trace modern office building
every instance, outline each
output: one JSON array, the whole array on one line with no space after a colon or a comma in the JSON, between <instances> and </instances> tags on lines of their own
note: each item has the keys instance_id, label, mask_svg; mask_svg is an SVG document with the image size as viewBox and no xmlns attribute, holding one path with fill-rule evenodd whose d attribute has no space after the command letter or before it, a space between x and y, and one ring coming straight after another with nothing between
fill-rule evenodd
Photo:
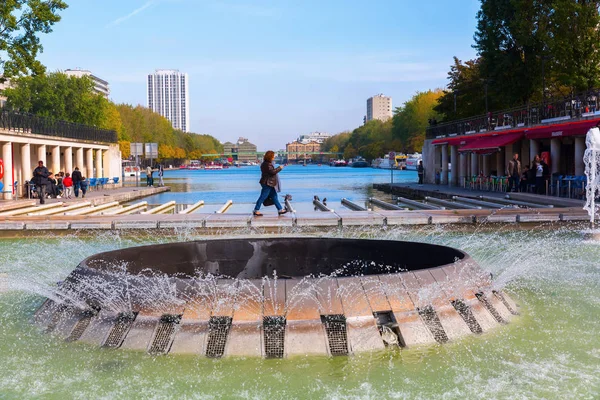
<instances>
[{"instance_id":1,"label":"modern office building","mask_svg":"<svg viewBox=\"0 0 600 400\"><path fill-rule=\"evenodd\" d=\"M379 94L367 99L367 111L366 120L369 121L376 119L383 121L390 119L393 115L392 102L392 98L381 94Z\"/></svg>"},{"instance_id":2,"label":"modern office building","mask_svg":"<svg viewBox=\"0 0 600 400\"><path fill-rule=\"evenodd\" d=\"M331 134L323 132L313 132L308 134L304 134L299 137L297 141L304 144L307 144L311 142L318 142L316 143L322 144L326 139L331 137Z\"/></svg>"},{"instance_id":3,"label":"modern office building","mask_svg":"<svg viewBox=\"0 0 600 400\"><path fill-rule=\"evenodd\" d=\"M154 74L149 74L147 78L147 104L150 109L168 119L172 124L173 128L186 132L190 132L189 113L189 96L188 75L177 70L156 70Z\"/></svg>"},{"instance_id":4,"label":"modern office building","mask_svg":"<svg viewBox=\"0 0 600 400\"><path fill-rule=\"evenodd\" d=\"M77 69L68 69L63 72L69 76L80 77L87 76L93 80L94 84L94 88L97 93L103 95L108 100L110 93L110 88L108 82L94 75L91 71L87 70Z\"/></svg>"}]
</instances>

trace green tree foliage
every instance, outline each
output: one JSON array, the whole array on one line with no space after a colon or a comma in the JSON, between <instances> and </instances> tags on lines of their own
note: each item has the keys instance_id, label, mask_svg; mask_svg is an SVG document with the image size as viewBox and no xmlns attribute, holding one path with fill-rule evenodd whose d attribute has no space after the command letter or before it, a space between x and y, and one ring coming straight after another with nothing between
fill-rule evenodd
<instances>
[{"instance_id":1,"label":"green tree foliage","mask_svg":"<svg viewBox=\"0 0 600 400\"><path fill-rule=\"evenodd\" d=\"M346 159L348 159L353 158L357 156L357 150L353 147L351 143L348 143L348 144L344 150L343 154L343 158Z\"/></svg>"},{"instance_id":2,"label":"green tree foliage","mask_svg":"<svg viewBox=\"0 0 600 400\"><path fill-rule=\"evenodd\" d=\"M88 77L71 77L59 72L46 75L39 75L19 77L12 81L13 87L4 90L4 94L7 98L6 108L26 113L30 113L61 120L101 127L117 127L118 123L110 120L116 116L111 111L109 101L102 96L94 92L94 82Z\"/></svg>"},{"instance_id":3,"label":"green tree foliage","mask_svg":"<svg viewBox=\"0 0 600 400\"><path fill-rule=\"evenodd\" d=\"M322 146L323 151L342 152L345 159L352 158L359 155L371 160L382 157L390 151L410 153L421 150L425 137L425 132L429 119L440 118L440 114L433 109L442 94L441 90L430 90L425 92L418 92L401 107L396 109L394 117L384 122L377 120L370 121L350 132L344 132L327 139Z\"/></svg>"},{"instance_id":4,"label":"green tree foliage","mask_svg":"<svg viewBox=\"0 0 600 400\"><path fill-rule=\"evenodd\" d=\"M219 141L212 136L192 133L187 133L173 129L171 123L165 118L145 107L120 104L115 107L120 115L122 126L120 139L132 142L141 142L145 143L152 142L158 143L159 160L181 160L186 158L207 160L214 159L214 156L202 156L202 154L212 154L221 153L223 149Z\"/></svg>"},{"instance_id":5,"label":"green tree foliage","mask_svg":"<svg viewBox=\"0 0 600 400\"><path fill-rule=\"evenodd\" d=\"M38 37L38 33L50 33L52 26L62 18L57 13L67 8L67 4L60 0L1 0L0 5L0 75L3 79L22 74L42 74L46 68L35 58L43 49Z\"/></svg>"},{"instance_id":6,"label":"green tree foliage","mask_svg":"<svg viewBox=\"0 0 600 400\"><path fill-rule=\"evenodd\" d=\"M410 153L421 150L424 142L426 129L429 124L429 120L440 120L441 116L434 108L443 94L443 90L437 89L424 92L418 92L408 101L404 103L402 107L397 108L392 122L393 132L394 137L400 141L402 151Z\"/></svg>"},{"instance_id":7,"label":"green tree foliage","mask_svg":"<svg viewBox=\"0 0 600 400\"><path fill-rule=\"evenodd\" d=\"M500 109L523 104L529 101L541 86L541 56L547 46L549 15L552 1L510 0L482 0L481 8L477 14L477 27L474 37L475 42L474 46L481 58L479 65L482 78L488 86L488 97L489 109Z\"/></svg>"},{"instance_id":8,"label":"green tree foliage","mask_svg":"<svg viewBox=\"0 0 600 400\"><path fill-rule=\"evenodd\" d=\"M446 116L446 119L459 119L482 114L485 112L485 83L481 76L479 61L480 59L471 60L463 62L454 56L454 63L450 68L448 75L449 82L447 88L440 97L437 105L433 108L438 114Z\"/></svg>"},{"instance_id":9,"label":"green tree foliage","mask_svg":"<svg viewBox=\"0 0 600 400\"><path fill-rule=\"evenodd\" d=\"M549 76L553 78L550 83L557 82L553 91L558 91L563 87L569 88L575 91L582 91L596 87L600 82L600 16L599 12L600 2L587 0L552 0L552 13L550 17L551 27L551 32L548 36L548 56Z\"/></svg>"},{"instance_id":10,"label":"green tree foliage","mask_svg":"<svg viewBox=\"0 0 600 400\"><path fill-rule=\"evenodd\" d=\"M12 87L3 91L7 98L7 108L19 111L102 128L116 131L123 157L127 158L130 154L129 144L133 142L144 143L159 143L159 158L165 160L183 160L193 152L200 159L210 160L216 157L201 155L220 153L224 150L217 139L209 135L202 135L175 130L167 119L145 107L122 104L116 105L95 92L92 80L88 77L71 77L59 72L46 75L27 76L14 79Z\"/></svg>"},{"instance_id":11,"label":"green tree foliage","mask_svg":"<svg viewBox=\"0 0 600 400\"><path fill-rule=\"evenodd\" d=\"M455 58L448 74L449 83L435 110L444 115L446 120L458 119L485 113L485 90L487 85L488 110L493 111L540 101L545 97L557 96L580 92L596 87L600 84L600 1L582 0L548 0L542 1L520 0L481 0L481 7L477 15L477 25L473 47L478 51L478 59L463 62ZM453 107L456 95L456 113Z\"/></svg>"}]
</instances>

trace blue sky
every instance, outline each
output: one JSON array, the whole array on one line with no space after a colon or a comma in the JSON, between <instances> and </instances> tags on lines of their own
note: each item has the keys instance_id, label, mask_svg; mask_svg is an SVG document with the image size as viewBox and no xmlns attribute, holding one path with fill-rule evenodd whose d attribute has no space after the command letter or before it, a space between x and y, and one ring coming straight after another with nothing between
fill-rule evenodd
<instances>
[{"instance_id":1,"label":"blue sky","mask_svg":"<svg viewBox=\"0 0 600 400\"><path fill-rule=\"evenodd\" d=\"M223 141L246 137L262 150L282 148L301 134L316 131L335 133L356 128L366 113L366 99L374 94L381 93L392 96L394 107L399 106L417 91L444 86L453 55L465 60L474 57L475 53L471 46L479 2L475 0L431 0L427 1L385 0L362 1L346 0L245 1L237 0L66 0L70 5L51 34L42 36L44 51L40 58L50 71L78 67L90 70L110 83L112 101L146 105L146 75L158 68L178 69L189 74L191 130L197 133L208 133Z\"/></svg>"}]
</instances>

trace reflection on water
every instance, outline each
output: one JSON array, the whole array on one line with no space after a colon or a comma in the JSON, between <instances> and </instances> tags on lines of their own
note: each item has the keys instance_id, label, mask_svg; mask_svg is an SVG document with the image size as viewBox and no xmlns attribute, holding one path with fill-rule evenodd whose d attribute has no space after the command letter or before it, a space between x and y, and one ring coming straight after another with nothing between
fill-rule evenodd
<instances>
[{"instance_id":1,"label":"reflection on water","mask_svg":"<svg viewBox=\"0 0 600 400\"><path fill-rule=\"evenodd\" d=\"M600 267L600 243L585 240L576 225L543 226L519 231L495 225L494 230L486 228L464 233L437 227L382 229L359 228L325 233L330 236L416 240L453 246L465 250L494 275L495 284L506 289L521 304L523 313L510 324L481 336L470 336L447 345L332 358L317 357L276 360L238 359L213 360L190 356L153 357L143 353L122 351L115 352L75 343L65 343L40 333L29 321L45 293L66 276L82 258L95 253L129 246L197 238L195 232L183 231L172 237L160 237L151 231L132 238L108 232L90 239L76 236L43 238L34 240L5 240L0 243L0 274L7 273L9 291L0 295L0 397L15 398L50 397L54 398L91 397L118 398L130 397L241 398L366 398L455 399L474 398L595 399L600 391Z\"/></svg>"},{"instance_id":2,"label":"reflection on water","mask_svg":"<svg viewBox=\"0 0 600 400\"><path fill-rule=\"evenodd\" d=\"M307 167L299 166L287 166L280 175L282 190L281 195L288 193L292 195L295 208L306 211L312 208L313 197L317 195L321 198L326 197L335 208L339 208L341 198L347 198L362 204L375 192L372 188L373 183L389 183L391 171L371 168L338 168L312 165ZM145 198L151 204L163 203L174 200L179 203L192 204L199 200L204 200L207 205L221 204L230 199L236 204L245 204L239 212L248 211L248 206L256 202L260 189L260 167L241 167L215 171L193 170L178 170L165 172L164 183L171 187L172 191ZM394 171L394 182L413 182L417 180L416 171Z\"/></svg>"}]
</instances>

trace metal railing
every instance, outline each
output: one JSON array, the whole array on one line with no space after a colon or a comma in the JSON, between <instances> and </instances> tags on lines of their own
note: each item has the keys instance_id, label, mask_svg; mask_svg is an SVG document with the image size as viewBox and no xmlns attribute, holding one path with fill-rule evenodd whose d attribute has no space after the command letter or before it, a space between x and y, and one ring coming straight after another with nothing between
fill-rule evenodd
<instances>
[{"instance_id":1,"label":"metal railing","mask_svg":"<svg viewBox=\"0 0 600 400\"><path fill-rule=\"evenodd\" d=\"M0 129L19 132L81 140L116 143L118 139L116 131L101 129L96 127L39 116L8 111L0 111Z\"/></svg>"},{"instance_id":2,"label":"metal railing","mask_svg":"<svg viewBox=\"0 0 600 400\"><path fill-rule=\"evenodd\" d=\"M569 120L578 119L600 115L600 88L559 98L550 98L543 102L492 112L486 114L428 126L426 133L426 139L432 139L454 135L463 135L505 129L534 126L548 122L558 122L562 119Z\"/></svg>"}]
</instances>

